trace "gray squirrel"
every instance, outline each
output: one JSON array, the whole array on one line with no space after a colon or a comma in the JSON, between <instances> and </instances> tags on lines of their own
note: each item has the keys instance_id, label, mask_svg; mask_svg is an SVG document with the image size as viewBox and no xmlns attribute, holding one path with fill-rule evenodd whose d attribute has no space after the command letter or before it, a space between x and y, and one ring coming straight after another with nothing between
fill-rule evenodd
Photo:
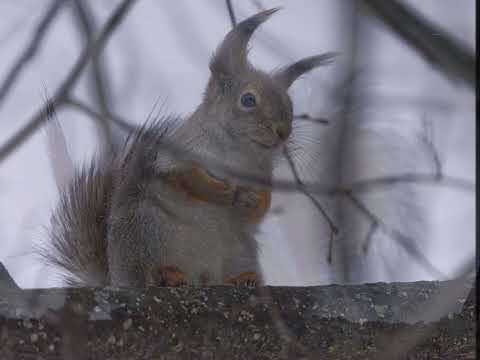
<instances>
[{"instance_id":1,"label":"gray squirrel","mask_svg":"<svg viewBox=\"0 0 480 360\"><path fill-rule=\"evenodd\" d=\"M297 78L315 67L330 63L335 54L330 53L306 58L269 74L254 68L247 60L248 42L256 28L278 10L272 9L257 14L241 22L228 33L210 61L211 74L202 102L190 116L173 130L168 128L168 119L149 122L129 136L125 146L106 159L96 161L76 174L61 195L59 205L52 216L51 243L42 252L48 263L60 267L68 284L75 286L117 286L140 287L155 285L177 286L181 284L204 285L252 281L261 282L254 234L259 223L269 209L272 186L273 159L290 135L292 130L293 108L287 89Z\"/></svg>"}]
</instances>

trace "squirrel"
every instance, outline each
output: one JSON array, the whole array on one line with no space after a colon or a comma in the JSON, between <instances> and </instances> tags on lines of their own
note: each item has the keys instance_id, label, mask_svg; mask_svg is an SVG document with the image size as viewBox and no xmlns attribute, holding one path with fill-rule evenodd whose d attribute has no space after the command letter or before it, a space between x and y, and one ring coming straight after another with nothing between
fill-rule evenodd
<instances>
[{"instance_id":1,"label":"squirrel","mask_svg":"<svg viewBox=\"0 0 480 360\"><path fill-rule=\"evenodd\" d=\"M254 31L278 9L271 9L259 13L239 23L226 35L211 59L209 68L211 73L202 102L190 116L172 130L167 126L168 118L147 123L130 135L124 146L107 159L94 161L91 165L78 171L61 195L59 203L52 216L49 247L42 252L48 263L60 267L64 272L67 283L73 286L106 286L125 287L231 284L247 281L261 282L254 232L271 205L273 160L292 132L293 106L287 90L298 77L316 67L330 63L335 54L331 53L309 57L277 70L270 74L256 69L247 60L247 45Z\"/></svg>"}]
</instances>

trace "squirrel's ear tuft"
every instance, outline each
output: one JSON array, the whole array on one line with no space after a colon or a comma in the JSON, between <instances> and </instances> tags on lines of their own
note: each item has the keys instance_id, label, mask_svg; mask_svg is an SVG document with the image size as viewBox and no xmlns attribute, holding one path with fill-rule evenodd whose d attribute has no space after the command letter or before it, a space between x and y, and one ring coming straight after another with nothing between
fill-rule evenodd
<instances>
[{"instance_id":1,"label":"squirrel's ear tuft","mask_svg":"<svg viewBox=\"0 0 480 360\"><path fill-rule=\"evenodd\" d=\"M276 82L280 84L287 89L288 89L295 80L303 74L311 70L316 67L331 64L333 60L339 53L330 52L324 54L305 58L294 63L281 69L274 74L274 78Z\"/></svg>"},{"instance_id":2,"label":"squirrel's ear tuft","mask_svg":"<svg viewBox=\"0 0 480 360\"><path fill-rule=\"evenodd\" d=\"M210 63L210 69L213 75L221 79L230 77L234 74L243 71L247 66L247 46L250 38L259 25L265 21L274 13L280 9L278 8L273 8L259 13L239 23L227 34L214 55Z\"/></svg>"}]
</instances>

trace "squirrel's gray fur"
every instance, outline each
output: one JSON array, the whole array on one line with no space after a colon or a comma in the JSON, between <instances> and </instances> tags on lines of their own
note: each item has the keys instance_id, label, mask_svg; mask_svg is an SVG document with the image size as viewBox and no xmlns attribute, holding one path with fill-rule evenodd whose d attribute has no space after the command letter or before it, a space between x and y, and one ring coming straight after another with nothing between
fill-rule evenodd
<instances>
[{"instance_id":1,"label":"squirrel's gray fur","mask_svg":"<svg viewBox=\"0 0 480 360\"><path fill-rule=\"evenodd\" d=\"M247 60L247 44L255 29L277 10L273 9L259 13L238 24L226 37L215 53L210 64L211 75L202 102L190 117L175 129L166 131L162 121L151 122L132 134L125 146L108 160L97 162L78 173L61 195L60 203L52 218L51 247L42 252L48 261L62 268L67 274L66 280L73 285L106 286L145 286L145 266L174 265L186 274L187 283L198 284L202 278L209 284L221 284L228 278L243 272L258 271L256 242L253 236L255 226L246 222L234 207L226 207L206 202L190 202L179 196L165 181L165 174L194 162L198 163L216 178L233 184L263 188L246 178L239 178L233 174L244 173L261 180L263 186L272 182L272 158L290 134L292 121L292 103L286 91L296 78L315 67L330 62L334 54L326 54L307 58L277 71L271 75L253 68ZM254 96L254 107L243 105L242 96L252 99L247 93Z\"/></svg>"}]
</instances>

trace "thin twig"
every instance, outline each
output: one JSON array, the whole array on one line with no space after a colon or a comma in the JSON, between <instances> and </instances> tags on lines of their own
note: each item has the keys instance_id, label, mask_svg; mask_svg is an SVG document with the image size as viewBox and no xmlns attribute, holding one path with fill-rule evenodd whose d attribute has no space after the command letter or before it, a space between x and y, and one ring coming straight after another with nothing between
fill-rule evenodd
<instances>
[{"instance_id":1,"label":"thin twig","mask_svg":"<svg viewBox=\"0 0 480 360\"><path fill-rule=\"evenodd\" d=\"M329 195L333 195L346 189L356 193L362 193L379 190L382 188L405 184L426 185L430 185L446 187L468 192L475 192L475 183L468 180L451 176L442 175L440 179L436 173L431 174L411 173L406 173L402 174L385 176L363 180L356 181L347 185L342 188L332 188Z\"/></svg>"},{"instance_id":2,"label":"thin twig","mask_svg":"<svg viewBox=\"0 0 480 360\"><path fill-rule=\"evenodd\" d=\"M373 238L375 234L378 230L379 229L379 225L378 222L372 220L370 226L369 230L365 238L365 240L362 246L364 253L367 253L373 240Z\"/></svg>"},{"instance_id":3,"label":"thin twig","mask_svg":"<svg viewBox=\"0 0 480 360\"><path fill-rule=\"evenodd\" d=\"M330 264L332 264L333 260L333 247L335 234L331 231L330 234L329 242L328 247L327 262Z\"/></svg>"},{"instance_id":4,"label":"thin twig","mask_svg":"<svg viewBox=\"0 0 480 360\"><path fill-rule=\"evenodd\" d=\"M383 1L385 0L363 0L362 2L380 19L406 42L415 49L432 65L442 72L447 75L453 75L466 83L470 88L474 89L476 82L476 63L475 56L472 50L468 49L466 45L461 43L440 27L421 15L411 7L404 3L397 0Z\"/></svg>"},{"instance_id":5,"label":"thin twig","mask_svg":"<svg viewBox=\"0 0 480 360\"><path fill-rule=\"evenodd\" d=\"M68 97L71 90L79 78L92 55L101 52L105 46L107 41L114 31L125 17L129 10L136 0L124 0L115 10L104 26L100 33L96 38L89 46L85 47L80 56L70 71L69 74L57 90L51 99L51 103L57 108L63 105ZM18 146L25 142L47 119L47 110L45 104L16 134L0 147L0 162L4 161L6 157L16 150Z\"/></svg>"},{"instance_id":6,"label":"thin twig","mask_svg":"<svg viewBox=\"0 0 480 360\"><path fill-rule=\"evenodd\" d=\"M96 120L103 122L107 121L111 121L118 125L120 129L128 133L136 130L135 126L124 119L111 113L108 114L108 117L104 117L107 116L94 110L86 104L80 100L69 97L69 98L65 100L65 104L77 109Z\"/></svg>"},{"instance_id":7,"label":"thin twig","mask_svg":"<svg viewBox=\"0 0 480 360\"><path fill-rule=\"evenodd\" d=\"M433 128L432 122L423 117L422 121L423 127L423 132L421 136L421 140L425 145L430 153L434 164L436 177L439 179L441 179L443 175L443 168L439 153L434 143L433 136Z\"/></svg>"},{"instance_id":8,"label":"thin twig","mask_svg":"<svg viewBox=\"0 0 480 360\"><path fill-rule=\"evenodd\" d=\"M299 191L301 191L304 195L308 197L324 218L328 224L332 234L338 234L338 229L332 220L323 208L319 201L305 188L304 184L299 175L297 169L293 160L287 150L284 147L283 151L285 158L286 158L293 175Z\"/></svg>"},{"instance_id":9,"label":"thin twig","mask_svg":"<svg viewBox=\"0 0 480 360\"><path fill-rule=\"evenodd\" d=\"M33 35L28 45L20 55L6 76L0 87L0 104L3 102L8 92L29 61L32 60L40 47L51 24L52 24L64 3L68 2L65 0L53 0L45 13L45 14L33 32Z\"/></svg>"}]
</instances>

